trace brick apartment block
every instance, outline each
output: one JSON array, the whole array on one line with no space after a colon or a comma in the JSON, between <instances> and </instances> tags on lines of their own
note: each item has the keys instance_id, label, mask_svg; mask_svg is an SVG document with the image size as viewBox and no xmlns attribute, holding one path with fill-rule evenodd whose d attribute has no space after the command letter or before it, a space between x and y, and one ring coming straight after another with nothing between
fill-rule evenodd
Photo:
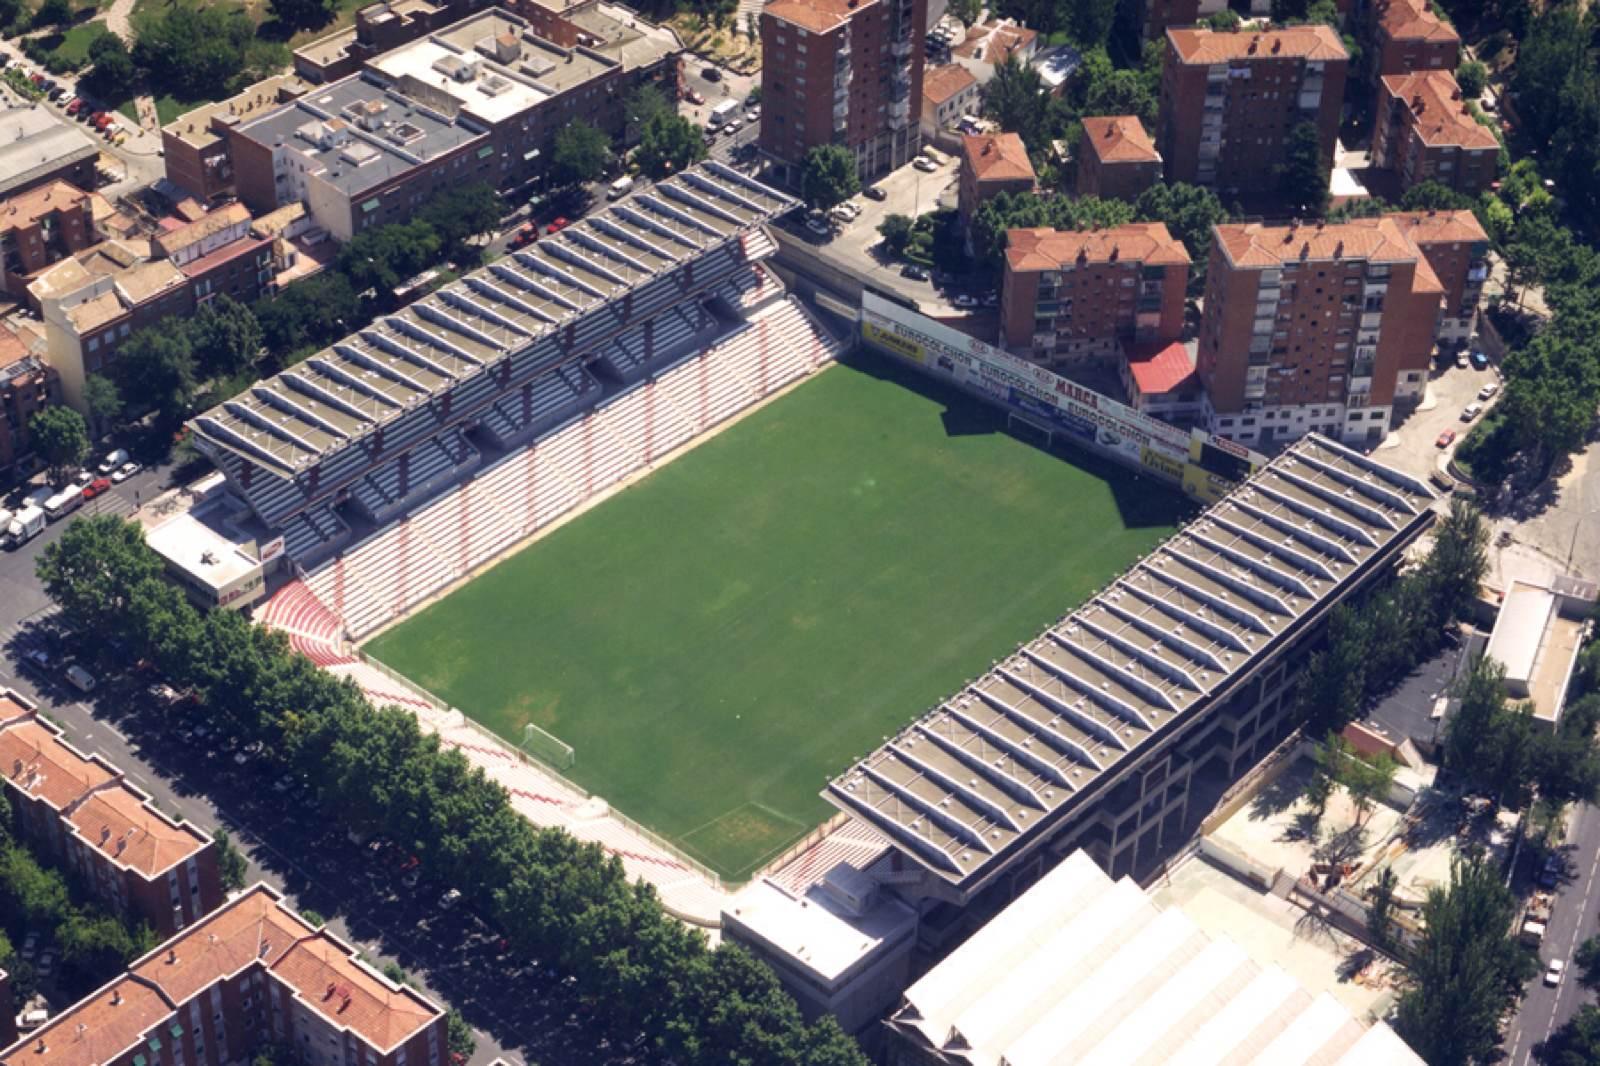
<instances>
[{"instance_id":1,"label":"brick apartment block","mask_svg":"<svg viewBox=\"0 0 1600 1066\"><path fill-rule=\"evenodd\" d=\"M972 217L981 204L1003 193L1031 192L1035 189L1036 176L1023 141L1014 132L962 136L959 171L958 202L959 216L963 229L970 226Z\"/></svg>"},{"instance_id":2,"label":"brick apartment block","mask_svg":"<svg viewBox=\"0 0 1600 1066\"><path fill-rule=\"evenodd\" d=\"M1496 179L1500 145L1494 134L1474 117L1468 109L1453 74L1443 71L1427 71L1410 74L1384 76L1380 83L1371 156L1373 166L1393 170L1405 190L1426 181L1436 181L1469 196L1477 196Z\"/></svg>"},{"instance_id":3,"label":"brick apartment block","mask_svg":"<svg viewBox=\"0 0 1600 1066\"><path fill-rule=\"evenodd\" d=\"M55 726L40 717L34 707L15 693L0 691L0 774L20 832L43 852L77 872L88 887L114 912L149 924L159 934L168 935L191 925L223 901L215 842L186 822L174 820L155 809L148 796L128 784L122 772L98 756L85 755L67 743Z\"/></svg>"},{"instance_id":4,"label":"brick apartment block","mask_svg":"<svg viewBox=\"0 0 1600 1066\"><path fill-rule=\"evenodd\" d=\"M1203 29L1169 29L1162 77L1158 142L1168 181L1196 183L1227 193L1259 193L1274 190L1288 135L1303 121L1316 125L1323 156L1331 168L1350 59L1338 35L1324 24L1261 31L1215 32Z\"/></svg>"},{"instance_id":5,"label":"brick apartment block","mask_svg":"<svg viewBox=\"0 0 1600 1066\"><path fill-rule=\"evenodd\" d=\"M1082 120L1083 136L1079 144L1077 159L1077 195L1132 201L1162 178L1163 161L1152 140L1136 115L1087 117Z\"/></svg>"},{"instance_id":6,"label":"brick apartment block","mask_svg":"<svg viewBox=\"0 0 1600 1066\"><path fill-rule=\"evenodd\" d=\"M859 176L867 180L906 164L920 151L926 0L775 0L761 9L760 23L763 54L760 148L796 181L806 153L815 146L841 143L855 154Z\"/></svg>"},{"instance_id":7,"label":"brick apartment block","mask_svg":"<svg viewBox=\"0 0 1600 1066\"><path fill-rule=\"evenodd\" d=\"M1208 427L1243 443L1262 445L1295 439L1313 430L1350 443L1377 442L1389 429L1395 402L1419 399L1424 388L1446 289L1412 233L1418 227L1395 215L1336 224L1226 224L1215 227L1198 350L1198 366L1206 391Z\"/></svg>"},{"instance_id":8,"label":"brick apartment block","mask_svg":"<svg viewBox=\"0 0 1600 1066\"><path fill-rule=\"evenodd\" d=\"M1042 364L1066 366L1085 361L1109 361L1125 344L1149 344L1173 341L1181 335L1190 256L1162 223L1134 223L1103 230L1074 232L1044 228L1008 230L1001 300L1001 341L1006 348Z\"/></svg>"},{"instance_id":9,"label":"brick apartment block","mask_svg":"<svg viewBox=\"0 0 1600 1066\"><path fill-rule=\"evenodd\" d=\"M1370 10L1372 47L1374 52L1373 75L1378 78L1429 70L1455 71L1460 61L1460 37L1455 29L1431 10L1426 0L1377 0Z\"/></svg>"},{"instance_id":10,"label":"brick apartment block","mask_svg":"<svg viewBox=\"0 0 1600 1066\"><path fill-rule=\"evenodd\" d=\"M258 885L132 964L129 970L0 1054L3 1066L223 1066L247 1062L270 1043L290 1048L307 1066L443 1066L448 1060L445 1012L413 989L395 984L361 961L355 949L297 916L271 887Z\"/></svg>"},{"instance_id":11,"label":"brick apartment block","mask_svg":"<svg viewBox=\"0 0 1600 1066\"><path fill-rule=\"evenodd\" d=\"M89 194L63 181L56 180L20 193L0 203L0 287L18 299L26 298L26 288L33 276L60 259L95 242L93 215Z\"/></svg>"}]
</instances>

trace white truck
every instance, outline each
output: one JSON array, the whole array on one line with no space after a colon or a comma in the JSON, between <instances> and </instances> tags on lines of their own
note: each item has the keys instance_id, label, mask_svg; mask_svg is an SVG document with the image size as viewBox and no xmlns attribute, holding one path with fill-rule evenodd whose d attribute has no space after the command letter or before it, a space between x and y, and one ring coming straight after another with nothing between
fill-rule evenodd
<instances>
[{"instance_id":1,"label":"white truck","mask_svg":"<svg viewBox=\"0 0 1600 1066\"><path fill-rule=\"evenodd\" d=\"M738 101L730 98L720 102L711 109L707 123L707 127L714 131L719 130L740 110Z\"/></svg>"},{"instance_id":2,"label":"white truck","mask_svg":"<svg viewBox=\"0 0 1600 1066\"><path fill-rule=\"evenodd\" d=\"M44 529L48 519L43 509L35 505L28 505L11 517L2 534L5 547L16 548L25 543Z\"/></svg>"},{"instance_id":3,"label":"white truck","mask_svg":"<svg viewBox=\"0 0 1600 1066\"><path fill-rule=\"evenodd\" d=\"M78 509L84 501L83 488L72 484L46 500L42 508L50 521L56 521Z\"/></svg>"}]
</instances>

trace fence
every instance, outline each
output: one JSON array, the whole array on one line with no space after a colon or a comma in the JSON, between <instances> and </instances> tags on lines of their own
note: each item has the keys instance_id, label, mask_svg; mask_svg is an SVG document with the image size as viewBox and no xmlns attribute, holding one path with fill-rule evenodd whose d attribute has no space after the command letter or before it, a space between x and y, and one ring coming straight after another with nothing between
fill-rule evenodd
<instances>
[{"instance_id":1,"label":"fence","mask_svg":"<svg viewBox=\"0 0 1600 1066\"><path fill-rule=\"evenodd\" d=\"M453 717L455 722L471 730L487 743L515 758L522 763L552 778L583 801L595 799L587 790L558 772L548 763L530 755L443 701L423 687L362 651L357 650L363 662L374 667L391 679L404 686L439 711ZM729 891L721 877L702 863L684 853L681 848L607 804L605 816L639 836L706 880L718 891Z\"/></svg>"}]
</instances>

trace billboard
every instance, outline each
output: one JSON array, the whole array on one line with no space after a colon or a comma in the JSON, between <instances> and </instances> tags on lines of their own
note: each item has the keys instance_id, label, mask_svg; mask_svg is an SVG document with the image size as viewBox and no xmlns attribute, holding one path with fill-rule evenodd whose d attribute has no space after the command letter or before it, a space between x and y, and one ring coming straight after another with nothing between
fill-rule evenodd
<instances>
[{"instance_id":1,"label":"billboard","mask_svg":"<svg viewBox=\"0 0 1600 1066\"><path fill-rule=\"evenodd\" d=\"M1127 405L865 290L862 297L861 330L865 343L914 363L933 376L949 380L1045 427L1064 433L1076 442L1142 471L1149 472L1209 503L1265 462L1264 457L1198 430L1184 430L1144 414Z\"/></svg>"}]
</instances>

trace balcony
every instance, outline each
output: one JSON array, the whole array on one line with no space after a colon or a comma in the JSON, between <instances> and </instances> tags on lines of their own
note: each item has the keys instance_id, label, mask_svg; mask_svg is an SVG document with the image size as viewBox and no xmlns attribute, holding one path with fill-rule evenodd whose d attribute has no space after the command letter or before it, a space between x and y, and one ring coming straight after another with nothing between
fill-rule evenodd
<instances>
[{"instance_id":1,"label":"balcony","mask_svg":"<svg viewBox=\"0 0 1600 1066\"><path fill-rule=\"evenodd\" d=\"M890 53L897 61L905 61L910 57L912 50L912 43L908 40L893 40L889 46Z\"/></svg>"},{"instance_id":2,"label":"balcony","mask_svg":"<svg viewBox=\"0 0 1600 1066\"><path fill-rule=\"evenodd\" d=\"M895 130L903 129L910 123L910 103L908 98L889 103L887 111L890 129Z\"/></svg>"}]
</instances>

